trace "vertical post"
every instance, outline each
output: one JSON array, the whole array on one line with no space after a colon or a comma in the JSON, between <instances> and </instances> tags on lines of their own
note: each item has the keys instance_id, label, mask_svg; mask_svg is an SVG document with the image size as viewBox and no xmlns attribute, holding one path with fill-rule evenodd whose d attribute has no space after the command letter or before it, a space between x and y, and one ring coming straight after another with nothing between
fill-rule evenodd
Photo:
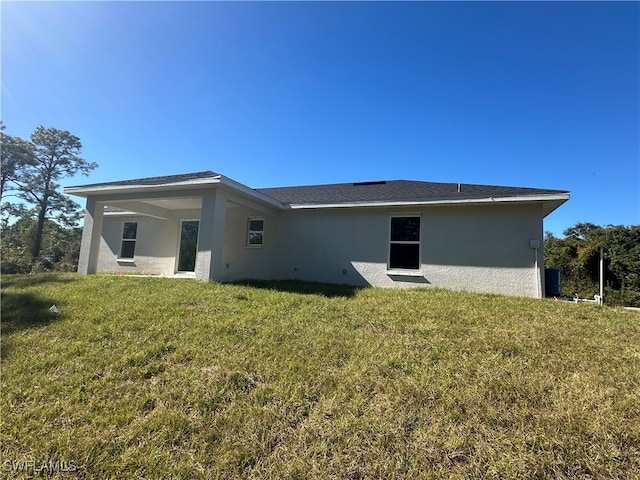
<instances>
[{"instance_id":1,"label":"vertical post","mask_svg":"<svg viewBox=\"0 0 640 480\"><path fill-rule=\"evenodd\" d=\"M84 221L78 267L78 273L83 274L91 274L96 273L97 269L98 257L102 231L103 217L103 204L95 201L96 200L88 196L84 216Z\"/></svg>"},{"instance_id":2,"label":"vertical post","mask_svg":"<svg viewBox=\"0 0 640 480\"><path fill-rule=\"evenodd\" d=\"M210 280L219 281L222 273L222 259L225 229L226 208L227 200L225 195L217 189L203 196L198 238L198 248L195 267L195 275L196 279L204 281Z\"/></svg>"},{"instance_id":3,"label":"vertical post","mask_svg":"<svg viewBox=\"0 0 640 480\"><path fill-rule=\"evenodd\" d=\"M600 251L599 274L599 304L603 304L604 284L604 256L603 247L600 247Z\"/></svg>"}]
</instances>

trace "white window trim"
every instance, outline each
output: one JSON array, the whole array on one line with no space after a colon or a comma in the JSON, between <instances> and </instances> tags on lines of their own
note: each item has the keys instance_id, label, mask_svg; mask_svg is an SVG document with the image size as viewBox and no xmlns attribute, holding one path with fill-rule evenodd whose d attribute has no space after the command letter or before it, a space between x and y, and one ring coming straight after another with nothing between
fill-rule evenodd
<instances>
[{"instance_id":1,"label":"white window trim","mask_svg":"<svg viewBox=\"0 0 640 480\"><path fill-rule=\"evenodd\" d=\"M387 267L386 274L392 276L423 276L422 267L422 215L415 213L406 213L408 214L399 213L389 215L388 242ZM391 244L418 244L418 268L414 269L405 269L394 267L393 269L390 264L391 262ZM405 217L412 217L420 219L419 240L415 241L392 241L391 238L392 218L403 218Z\"/></svg>"},{"instance_id":2,"label":"white window trim","mask_svg":"<svg viewBox=\"0 0 640 480\"><path fill-rule=\"evenodd\" d=\"M132 258L122 258L118 257L116 260L118 264L130 264L135 265L135 260Z\"/></svg>"},{"instance_id":3,"label":"white window trim","mask_svg":"<svg viewBox=\"0 0 640 480\"><path fill-rule=\"evenodd\" d=\"M135 259L137 243L137 239L139 223L137 220L127 220L122 222L120 232L121 232L120 239L120 246L117 258L118 263L133 263ZM130 239L124 238L124 229L126 223L136 223L136 238ZM130 242L134 242L134 257L122 257L123 243L125 241Z\"/></svg>"},{"instance_id":4,"label":"white window trim","mask_svg":"<svg viewBox=\"0 0 640 480\"><path fill-rule=\"evenodd\" d=\"M264 217L248 217L246 227L246 231L245 244L246 248L262 248L264 244L264 233L265 221ZM250 244L250 237L251 233L262 233L262 242L259 244ZM251 221L255 221L259 220L263 222L263 226L262 230L250 230Z\"/></svg>"},{"instance_id":5,"label":"white window trim","mask_svg":"<svg viewBox=\"0 0 640 480\"><path fill-rule=\"evenodd\" d=\"M387 269L385 273L389 276L394 276L417 277L423 277L423 272L421 268L416 270L410 269L400 270L402 269Z\"/></svg>"}]
</instances>

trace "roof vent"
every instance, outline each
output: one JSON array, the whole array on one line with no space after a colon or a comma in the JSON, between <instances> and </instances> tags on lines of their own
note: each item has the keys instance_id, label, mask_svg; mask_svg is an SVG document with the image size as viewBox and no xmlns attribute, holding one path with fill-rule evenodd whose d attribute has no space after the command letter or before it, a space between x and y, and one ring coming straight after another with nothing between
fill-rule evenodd
<instances>
[{"instance_id":1,"label":"roof vent","mask_svg":"<svg viewBox=\"0 0 640 480\"><path fill-rule=\"evenodd\" d=\"M387 183L386 181L371 181L369 182L361 182L353 183L353 186L360 186L379 185L383 185Z\"/></svg>"}]
</instances>

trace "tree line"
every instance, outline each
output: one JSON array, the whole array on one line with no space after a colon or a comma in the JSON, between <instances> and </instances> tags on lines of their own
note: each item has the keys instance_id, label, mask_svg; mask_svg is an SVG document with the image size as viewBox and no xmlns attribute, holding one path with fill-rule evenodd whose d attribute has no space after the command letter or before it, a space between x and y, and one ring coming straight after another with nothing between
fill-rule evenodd
<instances>
[{"instance_id":1,"label":"tree line","mask_svg":"<svg viewBox=\"0 0 640 480\"><path fill-rule=\"evenodd\" d=\"M78 174L86 175L98 166L80 157L82 146L79 138L67 131L38 126L27 140L4 133L5 127L0 121L1 162L0 177L0 196L2 236L0 242L2 256L1 273L28 273L46 270L76 270L81 234L78 224L80 216L80 206L61 192L59 183L60 179Z\"/></svg>"},{"instance_id":2,"label":"tree line","mask_svg":"<svg viewBox=\"0 0 640 480\"><path fill-rule=\"evenodd\" d=\"M544 241L545 266L560 269L562 292L564 296L572 296L577 293L581 298L590 297L599 292L599 275L600 247L604 252L604 300L607 305L623 305L640 307L640 225L626 226L600 226L589 223L579 223L563 231L565 238L557 238L547 231Z\"/></svg>"}]
</instances>

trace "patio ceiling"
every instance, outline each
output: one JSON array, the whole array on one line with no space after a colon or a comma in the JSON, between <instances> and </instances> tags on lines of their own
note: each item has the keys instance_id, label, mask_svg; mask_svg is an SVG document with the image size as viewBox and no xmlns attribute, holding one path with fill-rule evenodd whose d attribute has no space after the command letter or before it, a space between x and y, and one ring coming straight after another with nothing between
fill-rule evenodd
<instances>
[{"instance_id":1,"label":"patio ceiling","mask_svg":"<svg viewBox=\"0 0 640 480\"><path fill-rule=\"evenodd\" d=\"M105 207L112 207L112 209L107 208L106 212L110 214L124 214L135 213L162 219L166 219L177 218L179 211L200 210L202 203L202 197L195 196L189 197L161 198L156 198L129 200L113 200L105 202ZM234 208L242 206L230 199L227 201L227 208Z\"/></svg>"}]
</instances>

